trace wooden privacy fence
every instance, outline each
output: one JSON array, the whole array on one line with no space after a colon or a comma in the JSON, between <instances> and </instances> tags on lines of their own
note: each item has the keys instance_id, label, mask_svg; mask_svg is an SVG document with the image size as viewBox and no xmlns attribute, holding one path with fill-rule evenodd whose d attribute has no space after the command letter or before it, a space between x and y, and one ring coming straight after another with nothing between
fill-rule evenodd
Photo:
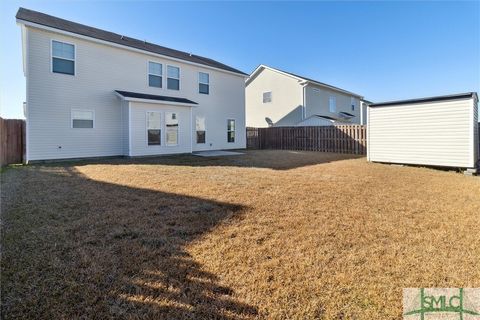
<instances>
[{"instance_id":1,"label":"wooden privacy fence","mask_svg":"<svg viewBox=\"0 0 480 320\"><path fill-rule=\"evenodd\" d=\"M25 147L25 120L8 119L4 119L0 118L0 167L8 164L21 163L24 161Z\"/></svg>"},{"instance_id":2,"label":"wooden privacy fence","mask_svg":"<svg viewBox=\"0 0 480 320\"><path fill-rule=\"evenodd\" d=\"M280 127L258 128L247 127L247 148L256 149L271 149L294 150L310 151L331 152L357 154L366 154L366 126L362 125L342 125L338 126L320 126L298 127Z\"/></svg>"}]
</instances>

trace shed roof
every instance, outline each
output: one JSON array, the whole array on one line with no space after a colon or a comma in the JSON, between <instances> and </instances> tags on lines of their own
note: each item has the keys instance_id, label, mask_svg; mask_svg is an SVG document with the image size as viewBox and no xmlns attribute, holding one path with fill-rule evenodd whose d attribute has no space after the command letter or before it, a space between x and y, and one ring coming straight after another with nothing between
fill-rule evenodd
<instances>
[{"instance_id":1,"label":"shed roof","mask_svg":"<svg viewBox=\"0 0 480 320\"><path fill-rule=\"evenodd\" d=\"M433 102L441 101L456 100L470 98L474 98L478 101L477 92L469 92L467 93L455 94L451 95L447 95L431 97L420 98L403 100L389 101L371 104L368 106L373 107L378 107L398 105L407 104L415 104Z\"/></svg>"},{"instance_id":2,"label":"shed roof","mask_svg":"<svg viewBox=\"0 0 480 320\"><path fill-rule=\"evenodd\" d=\"M185 98L174 97L168 96L154 95L150 94L140 93L125 91L116 90L115 92L121 96L125 98L130 98L139 99L150 100L161 101L179 103L188 104L192 104L196 105L199 104L195 102Z\"/></svg>"}]
</instances>

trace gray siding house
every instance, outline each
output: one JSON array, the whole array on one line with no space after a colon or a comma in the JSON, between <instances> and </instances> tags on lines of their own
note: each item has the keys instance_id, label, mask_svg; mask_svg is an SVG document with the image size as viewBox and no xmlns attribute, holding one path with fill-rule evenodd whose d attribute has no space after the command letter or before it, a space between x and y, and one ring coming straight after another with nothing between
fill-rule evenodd
<instances>
[{"instance_id":1,"label":"gray siding house","mask_svg":"<svg viewBox=\"0 0 480 320\"><path fill-rule=\"evenodd\" d=\"M22 31L23 65L26 81L26 101L27 161L38 160L114 156L141 156L180 153L189 153L193 151L245 148L245 81L248 75L236 69L211 59L172 49L55 17L20 7L16 17Z\"/></svg>"},{"instance_id":2,"label":"gray siding house","mask_svg":"<svg viewBox=\"0 0 480 320\"><path fill-rule=\"evenodd\" d=\"M343 124L366 124L366 102L361 95L314 80L264 65L261 65L255 69L246 82L246 108L247 126L257 127L278 126L311 126Z\"/></svg>"}]
</instances>

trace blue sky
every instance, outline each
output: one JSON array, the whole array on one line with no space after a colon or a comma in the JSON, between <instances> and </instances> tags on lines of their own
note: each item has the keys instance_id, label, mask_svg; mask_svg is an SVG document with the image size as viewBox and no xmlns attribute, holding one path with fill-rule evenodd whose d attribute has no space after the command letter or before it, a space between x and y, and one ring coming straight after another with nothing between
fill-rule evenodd
<instances>
[{"instance_id":1,"label":"blue sky","mask_svg":"<svg viewBox=\"0 0 480 320\"><path fill-rule=\"evenodd\" d=\"M215 59L249 73L260 64L265 64L322 81L363 95L368 99L376 102L387 100L439 95L480 90L480 2L386 2L182 2L34 1L19 1L1 0L0 5L0 115L9 118L23 118L22 103L25 98L25 80L22 69L20 28L16 25L15 14L20 6L151 42Z\"/></svg>"}]
</instances>

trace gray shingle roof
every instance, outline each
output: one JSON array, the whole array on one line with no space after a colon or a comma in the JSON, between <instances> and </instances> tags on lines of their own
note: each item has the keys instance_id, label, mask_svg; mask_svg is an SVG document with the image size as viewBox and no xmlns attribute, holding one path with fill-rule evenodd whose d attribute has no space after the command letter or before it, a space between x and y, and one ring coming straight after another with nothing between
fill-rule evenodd
<instances>
[{"instance_id":1,"label":"gray shingle roof","mask_svg":"<svg viewBox=\"0 0 480 320\"><path fill-rule=\"evenodd\" d=\"M19 8L16 17L17 19L57 29L85 36L105 41L130 47L158 54L199 64L224 70L245 75L247 74L239 70L226 65L214 60L204 57L177 50L150 43L111 32L99 29L63 19L35 11L23 8Z\"/></svg>"},{"instance_id":2,"label":"gray shingle roof","mask_svg":"<svg viewBox=\"0 0 480 320\"><path fill-rule=\"evenodd\" d=\"M350 93L351 94L358 97L362 97L363 98L362 96L357 94L338 87L331 85L309 78L296 74L289 72L283 70L277 69L278 70L285 73L295 77L300 78L307 81L317 85L330 87L335 89Z\"/></svg>"},{"instance_id":3,"label":"gray shingle roof","mask_svg":"<svg viewBox=\"0 0 480 320\"><path fill-rule=\"evenodd\" d=\"M195 102L185 98L182 98L167 96L156 95L140 93L125 91L116 90L117 93L124 97L131 98L143 99L152 100L182 103L189 104L193 104L197 105L198 103Z\"/></svg>"}]
</instances>

